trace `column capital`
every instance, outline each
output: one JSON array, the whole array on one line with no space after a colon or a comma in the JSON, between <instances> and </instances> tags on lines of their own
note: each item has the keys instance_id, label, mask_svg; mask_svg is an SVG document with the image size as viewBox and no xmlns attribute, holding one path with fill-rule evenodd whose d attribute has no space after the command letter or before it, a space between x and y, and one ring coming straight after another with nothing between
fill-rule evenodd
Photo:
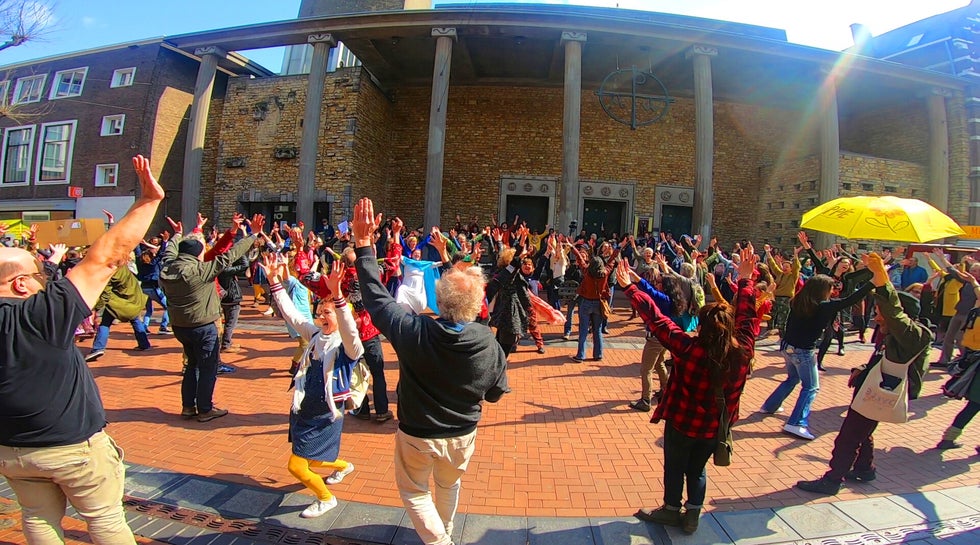
<instances>
[{"instance_id":1,"label":"column capital","mask_svg":"<svg viewBox=\"0 0 980 545\"><path fill-rule=\"evenodd\" d=\"M711 56L718 56L718 49L715 47L704 45L698 44L694 44L691 49L687 51L686 56L688 59L696 55Z\"/></svg>"},{"instance_id":2,"label":"column capital","mask_svg":"<svg viewBox=\"0 0 980 545\"><path fill-rule=\"evenodd\" d=\"M939 87L934 87L929 90L929 95L936 96L940 96L945 98L949 98L953 97L953 92L951 89Z\"/></svg>"},{"instance_id":3,"label":"column capital","mask_svg":"<svg viewBox=\"0 0 980 545\"><path fill-rule=\"evenodd\" d=\"M323 43L328 43L332 47L336 46L336 41L330 33L320 33L308 35L307 42L308 44Z\"/></svg>"},{"instance_id":4,"label":"column capital","mask_svg":"<svg viewBox=\"0 0 980 545\"><path fill-rule=\"evenodd\" d=\"M225 57L227 54L227 52L221 48L217 46L207 46L205 47L196 48L194 51L195 56L202 57L206 55L212 55L220 57Z\"/></svg>"},{"instance_id":5,"label":"column capital","mask_svg":"<svg viewBox=\"0 0 980 545\"><path fill-rule=\"evenodd\" d=\"M431 29L431 36L436 38L443 37L447 37L451 38L455 41L457 38L457 31L455 27L437 27Z\"/></svg>"},{"instance_id":6,"label":"column capital","mask_svg":"<svg viewBox=\"0 0 980 545\"><path fill-rule=\"evenodd\" d=\"M561 43L563 44L570 41L583 42L587 42L587 33L579 31L562 31L561 36Z\"/></svg>"}]
</instances>

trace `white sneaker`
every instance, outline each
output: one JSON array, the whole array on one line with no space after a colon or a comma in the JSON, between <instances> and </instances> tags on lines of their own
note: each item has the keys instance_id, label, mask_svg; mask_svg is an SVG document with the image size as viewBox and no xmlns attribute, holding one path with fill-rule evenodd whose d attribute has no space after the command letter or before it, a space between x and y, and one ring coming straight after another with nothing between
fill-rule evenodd
<instances>
[{"instance_id":1,"label":"white sneaker","mask_svg":"<svg viewBox=\"0 0 980 545\"><path fill-rule=\"evenodd\" d=\"M810 433L806 427L800 426L795 426L787 424L783 428L784 431L791 434L803 439L812 440L816 437Z\"/></svg>"},{"instance_id":2,"label":"white sneaker","mask_svg":"<svg viewBox=\"0 0 980 545\"><path fill-rule=\"evenodd\" d=\"M272 316L275 312L273 308L271 306L270 308L263 312L262 314L265 316Z\"/></svg>"},{"instance_id":3,"label":"white sneaker","mask_svg":"<svg viewBox=\"0 0 980 545\"><path fill-rule=\"evenodd\" d=\"M338 505L336 497L332 497L331 499L325 501L323 500L316 500L305 509L300 515L303 518L315 518L321 516Z\"/></svg>"},{"instance_id":4,"label":"white sneaker","mask_svg":"<svg viewBox=\"0 0 980 545\"><path fill-rule=\"evenodd\" d=\"M778 407L775 411L766 411L764 406L759 409L760 414L761 413L766 414L772 414L783 413L784 411L784 407L782 406Z\"/></svg>"},{"instance_id":5,"label":"white sneaker","mask_svg":"<svg viewBox=\"0 0 980 545\"><path fill-rule=\"evenodd\" d=\"M334 472L325 479L326 484L334 485L338 484L343 481L344 477L348 475L354 471L354 464L348 463L347 467L342 470Z\"/></svg>"}]
</instances>

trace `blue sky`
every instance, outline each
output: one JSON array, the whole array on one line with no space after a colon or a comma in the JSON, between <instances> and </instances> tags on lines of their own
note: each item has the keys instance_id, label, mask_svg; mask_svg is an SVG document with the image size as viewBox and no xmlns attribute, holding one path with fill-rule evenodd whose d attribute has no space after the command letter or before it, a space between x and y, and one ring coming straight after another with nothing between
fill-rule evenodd
<instances>
[{"instance_id":1,"label":"blue sky","mask_svg":"<svg viewBox=\"0 0 980 545\"><path fill-rule=\"evenodd\" d=\"M294 18L301 0L53 0L55 26L42 40L0 52L0 66L38 58L107 45L155 37ZM587 5L666 12L762 25L785 29L790 41L828 49L843 49L851 44L849 24L857 22L866 24L873 34L879 34L925 17L967 5L969 0L824 0L820 2L796 0L538 0L534 3ZM264 50L244 53L268 68L278 71L282 60L282 50ZM437 4L476 5L503 1L467 0L436 0Z\"/></svg>"}]
</instances>

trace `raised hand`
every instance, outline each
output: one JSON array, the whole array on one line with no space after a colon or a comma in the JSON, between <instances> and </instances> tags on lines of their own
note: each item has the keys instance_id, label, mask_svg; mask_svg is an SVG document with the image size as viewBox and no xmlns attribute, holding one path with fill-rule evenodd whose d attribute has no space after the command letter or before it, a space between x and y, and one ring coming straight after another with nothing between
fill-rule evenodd
<instances>
[{"instance_id":1,"label":"raised hand","mask_svg":"<svg viewBox=\"0 0 980 545\"><path fill-rule=\"evenodd\" d=\"M279 283L281 279L279 272L279 263L277 254L269 253L265 253L259 262L259 265L271 283Z\"/></svg>"},{"instance_id":2,"label":"raised hand","mask_svg":"<svg viewBox=\"0 0 980 545\"><path fill-rule=\"evenodd\" d=\"M205 217L198 211L195 231L203 231L203 227L209 219Z\"/></svg>"},{"instance_id":3,"label":"raised hand","mask_svg":"<svg viewBox=\"0 0 980 545\"><path fill-rule=\"evenodd\" d=\"M183 226L181 221L175 221L167 215L166 219L171 226L172 230L175 235L182 235L183 231Z\"/></svg>"},{"instance_id":4,"label":"raised hand","mask_svg":"<svg viewBox=\"0 0 980 545\"><path fill-rule=\"evenodd\" d=\"M810 249L811 247L807 234L803 231L799 231L797 237L800 242L801 246L805 249Z\"/></svg>"},{"instance_id":5,"label":"raised hand","mask_svg":"<svg viewBox=\"0 0 980 545\"><path fill-rule=\"evenodd\" d=\"M3 236L9 228L8 225L4 224L5 223L0 223L0 236Z\"/></svg>"},{"instance_id":6,"label":"raised hand","mask_svg":"<svg viewBox=\"0 0 980 545\"><path fill-rule=\"evenodd\" d=\"M710 288L715 289L717 289L717 279L716 279L714 274L710 272L707 274L705 274L705 278Z\"/></svg>"},{"instance_id":7,"label":"raised hand","mask_svg":"<svg viewBox=\"0 0 980 545\"><path fill-rule=\"evenodd\" d=\"M625 260L620 260L615 270L617 283L623 288L627 287L631 284L629 264Z\"/></svg>"},{"instance_id":8,"label":"raised hand","mask_svg":"<svg viewBox=\"0 0 980 545\"><path fill-rule=\"evenodd\" d=\"M232 230L235 231L241 229L246 220L245 215L237 212L233 214L231 222L232 222L233 228Z\"/></svg>"},{"instance_id":9,"label":"raised hand","mask_svg":"<svg viewBox=\"0 0 980 545\"><path fill-rule=\"evenodd\" d=\"M105 209L102 209L103 214L107 217L107 221L110 225L114 224L114 215L110 212Z\"/></svg>"},{"instance_id":10,"label":"raised hand","mask_svg":"<svg viewBox=\"0 0 980 545\"><path fill-rule=\"evenodd\" d=\"M446 240L443 236L439 228L435 226L433 226L430 233L430 242L441 254L446 248L447 244Z\"/></svg>"},{"instance_id":11,"label":"raised hand","mask_svg":"<svg viewBox=\"0 0 980 545\"><path fill-rule=\"evenodd\" d=\"M874 252L870 252L861 256L862 263L874 274L871 281L874 286L878 287L886 285L889 281L888 273L881 256Z\"/></svg>"},{"instance_id":12,"label":"raised hand","mask_svg":"<svg viewBox=\"0 0 980 545\"><path fill-rule=\"evenodd\" d=\"M51 254L47 260L52 263L56 265L60 264L64 256L68 250L68 246L62 243L57 244L49 244L49 249L51 250Z\"/></svg>"},{"instance_id":13,"label":"raised hand","mask_svg":"<svg viewBox=\"0 0 980 545\"><path fill-rule=\"evenodd\" d=\"M141 198L145 199L158 201L163 200L165 194L163 189L152 174L150 166L150 160L141 155L138 155L133 158L133 165L139 180L141 191Z\"/></svg>"},{"instance_id":14,"label":"raised hand","mask_svg":"<svg viewBox=\"0 0 980 545\"><path fill-rule=\"evenodd\" d=\"M36 236L39 229L39 224L32 224L29 229L29 240L31 240L32 241L36 239Z\"/></svg>"},{"instance_id":15,"label":"raised hand","mask_svg":"<svg viewBox=\"0 0 980 545\"><path fill-rule=\"evenodd\" d=\"M251 230L253 234L258 234L262 233L265 223L265 217L261 214L254 214L251 220L245 220Z\"/></svg>"},{"instance_id":16,"label":"raised hand","mask_svg":"<svg viewBox=\"0 0 980 545\"><path fill-rule=\"evenodd\" d=\"M375 214L373 203L370 198L363 198L358 201L354 208L351 224L351 230L355 243L355 247L366 247L372 245L373 234L381 224L383 216L381 213Z\"/></svg>"},{"instance_id":17,"label":"raised hand","mask_svg":"<svg viewBox=\"0 0 980 545\"><path fill-rule=\"evenodd\" d=\"M741 278L751 279L759 259L755 252L751 242L746 247L739 252L741 260L738 270L738 277Z\"/></svg>"},{"instance_id":18,"label":"raised hand","mask_svg":"<svg viewBox=\"0 0 980 545\"><path fill-rule=\"evenodd\" d=\"M346 273L346 269L343 265L340 260L334 260L329 274L325 280L327 288L336 299L342 297L341 285Z\"/></svg>"}]
</instances>

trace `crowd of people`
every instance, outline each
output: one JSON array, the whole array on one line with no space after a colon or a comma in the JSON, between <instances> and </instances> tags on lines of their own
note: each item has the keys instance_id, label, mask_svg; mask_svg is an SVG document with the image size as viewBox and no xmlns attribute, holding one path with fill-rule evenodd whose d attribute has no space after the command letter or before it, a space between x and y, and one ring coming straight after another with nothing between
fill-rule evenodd
<instances>
[{"instance_id":1,"label":"crowd of people","mask_svg":"<svg viewBox=\"0 0 980 545\"><path fill-rule=\"evenodd\" d=\"M111 325L129 321L139 350L149 350L154 306L161 306L158 334L173 334L183 348L180 417L206 423L229 414L212 399L218 374L235 370L221 362L220 354L241 349L233 341L247 282L264 315L281 317L297 345L288 365L294 390L289 416L289 472L316 496L302 517L319 517L338 504L327 485L340 483L355 467L339 457L345 415L383 423L395 418L389 408L382 337L393 347L398 363L398 429L395 439L395 484L423 543L449 544L461 478L474 451L482 402L499 402L508 391L507 360L524 338L546 353L540 323L560 324L568 341L577 322L577 344L569 362L602 361L615 290L622 291L647 338L640 360L640 397L628 405L664 424L664 497L660 508L638 510L636 517L695 533L707 491L706 464L739 418L741 393L753 369L756 339L776 338L786 362L786 376L763 404L761 413L777 413L798 383L802 390L782 430L797 439L814 439L808 419L825 357L836 339L840 355L847 324L876 346L867 364L853 371L854 400L837 436L828 472L817 480L797 483L802 490L835 495L845 480L864 482L876 479L872 435L879 421L904 422L908 402L919 397L930 345L942 346L941 364L955 363L959 374L968 372L980 349L980 328L972 335L980 286L980 262L951 263L940 251L928 256L931 277L914 256L853 252L838 245L818 251L801 231L798 246L782 249L740 241L728 248L699 236L590 234L565 235L552 229L534 230L517 216L510 224L457 219L451 227L408 228L398 216L385 220L368 198L357 202L350 222L308 231L304 225L267 224L264 217L235 214L222 232L200 215L192 231L168 218L171 229L144 239L164 194L144 157L133 158L142 194L118 223L107 213L110 229L85 251L58 245L40 248L30 230L20 247L0 247L0 323L4 326L0 367L0 468L23 505L25 535L30 543L53 543L63 538L60 522L67 499L88 522L94 542L133 543L121 506L123 468L120 450L105 432L105 411L87 363L104 355ZM967 403L936 447L955 448L965 426L980 410L980 380L958 390ZM80 469L72 461L84 457L98 461ZM78 349L94 337L86 357ZM93 478L101 479L97 494L90 491Z\"/></svg>"}]
</instances>

